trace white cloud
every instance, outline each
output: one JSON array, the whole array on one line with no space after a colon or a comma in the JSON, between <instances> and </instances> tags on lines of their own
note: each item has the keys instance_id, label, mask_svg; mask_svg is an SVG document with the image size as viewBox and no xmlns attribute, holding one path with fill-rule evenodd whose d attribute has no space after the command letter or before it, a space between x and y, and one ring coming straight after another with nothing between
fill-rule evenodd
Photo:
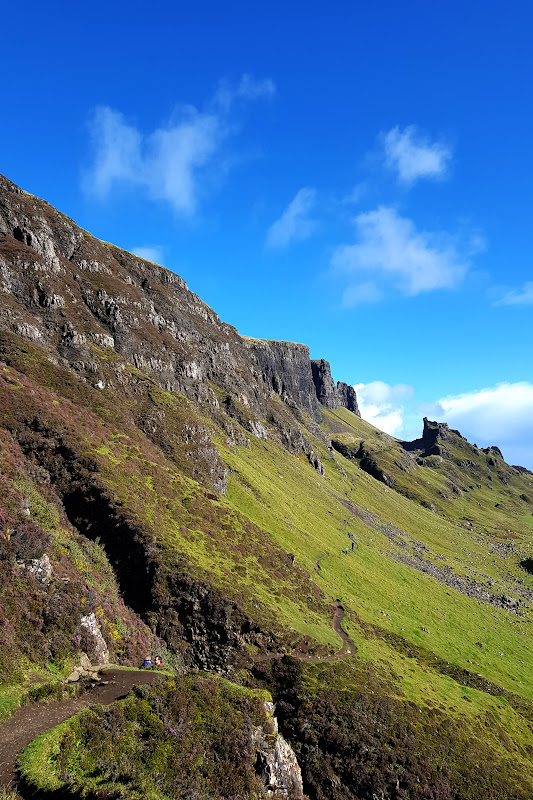
<instances>
[{"instance_id":1,"label":"white cloud","mask_svg":"<svg viewBox=\"0 0 533 800\"><path fill-rule=\"evenodd\" d=\"M288 246L292 241L303 240L310 237L316 226L316 221L308 217L315 204L316 198L316 190L307 187L299 190L279 219L274 222L267 231L266 246L270 248L283 248Z\"/></svg>"},{"instance_id":2,"label":"white cloud","mask_svg":"<svg viewBox=\"0 0 533 800\"><path fill-rule=\"evenodd\" d=\"M502 297L493 304L496 305L533 305L533 282L529 281L524 283L523 288L509 291Z\"/></svg>"},{"instance_id":3,"label":"white cloud","mask_svg":"<svg viewBox=\"0 0 533 800\"><path fill-rule=\"evenodd\" d=\"M141 246L132 249L131 252L135 255L145 260L158 264L162 264L163 252L161 246Z\"/></svg>"},{"instance_id":4,"label":"white cloud","mask_svg":"<svg viewBox=\"0 0 533 800\"><path fill-rule=\"evenodd\" d=\"M428 135L415 125L405 127L402 131L398 125L382 136L386 165L396 172L400 182L409 185L422 178L444 178L447 172L452 153L450 148L442 142L431 141Z\"/></svg>"},{"instance_id":5,"label":"white cloud","mask_svg":"<svg viewBox=\"0 0 533 800\"><path fill-rule=\"evenodd\" d=\"M258 81L246 74L235 88L227 82L221 83L206 111L200 111L192 106L180 106L169 124L145 135L127 121L123 114L106 106L96 108L91 119L91 134L94 150L94 163L85 176L85 189L101 198L106 197L117 184L141 187L148 191L153 198L169 202L178 213L188 216L195 214L209 169L213 170L223 162L222 149L226 141L236 130L230 119L233 104L238 98L247 101L274 94L275 88L271 80Z\"/></svg>"},{"instance_id":6,"label":"white cloud","mask_svg":"<svg viewBox=\"0 0 533 800\"><path fill-rule=\"evenodd\" d=\"M473 241L460 246L457 239L444 232L418 232L412 220L398 216L394 208L381 206L376 210L358 215L355 219L357 244L338 246L332 255L332 266L338 271L351 276L365 270L372 272L374 277L392 281L396 288L406 295L413 296L422 292L445 288L454 288L460 283L469 266L469 257L475 249Z\"/></svg>"},{"instance_id":7,"label":"white cloud","mask_svg":"<svg viewBox=\"0 0 533 800\"><path fill-rule=\"evenodd\" d=\"M469 441L477 443L481 446L496 445L502 450L505 460L509 463L518 464L533 469L533 384L523 381L514 383L502 383L492 387L473 392L441 398L437 403L442 410L440 421L447 421L450 426L459 430Z\"/></svg>"},{"instance_id":8,"label":"white cloud","mask_svg":"<svg viewBox=\"0 0 533 800\"><path fill-rule=\"evenodd\" d=\"M358 403L362 418L384 431L395 436L399 435L404 429L405 402L409 401L414 395L414 388L405 384L390 385L382 381L374 381L367 384L358 384L354 386L357 393Z\"/></svg>"},{"instance_id":9,"label":"white cloud","mask_svg":"<svg viewBox=\"0 0 533 800\"><path fill-rule=\"evenodd\" d=\"M88 186L96 195L103 196L108 193L114 181L121 180L131 181L140 176L142 164L141 151L142 138L139 132L133 127L127 125L122 114L107 107L99 107L94 111L91 123L91 135L96 152L94 165L87 179Z\"/></svg>"}]
</instances>

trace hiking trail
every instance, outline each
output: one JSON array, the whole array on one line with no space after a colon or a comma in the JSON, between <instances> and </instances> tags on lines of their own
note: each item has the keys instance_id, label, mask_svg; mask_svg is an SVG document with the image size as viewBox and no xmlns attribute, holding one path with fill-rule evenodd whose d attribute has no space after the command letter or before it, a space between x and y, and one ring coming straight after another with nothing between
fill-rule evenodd
<instances>
[{"instance_id":1,"label":"hiking trail","mask_svg":"<svg viewBox=\"0 0 533 800\"><path fill-rule=\"evenodd\" d=\"M154 684L161 681L164 677L161 673L136 670L111 669L102 670L100 681L104 681L88 690L81 696L47 703L39 702L18 708L5 722L0 723L0 786L8 789L16 787L18 780L16 765L17 759L24 748L39 735L58 725L89 706L96 703L107 705L125 697L136 685ZM314 663L328 663L353 655L357 652L357 647L341 626L346 611L340 602L336 601L334 605L333 628L342 641L341 647L335 654L323 657L295 652L291 655L299 660ZM31 796L38 800L39 794L35 793Z\"/></svg>"},{"instance_id":2,"label":"hiking trail","mask_svg":"<svg viewBox=\"0 0 533 800\"><path fill-rule=\"evenodd\" d=\"M39 735L58 725L85 708L96 703L106 705L126 696L135 685L158 683L163 677L160 673L147 671L111 669L106 669L102 671L100 680L105 681L76 698L70 698L47 703L41 702L29 704L18 709L4 722L0 724L0 787L11 788L17 784L16 762L22 750ZM40 795L34 794L35 799Z\"/></svg>"}]
</instances>

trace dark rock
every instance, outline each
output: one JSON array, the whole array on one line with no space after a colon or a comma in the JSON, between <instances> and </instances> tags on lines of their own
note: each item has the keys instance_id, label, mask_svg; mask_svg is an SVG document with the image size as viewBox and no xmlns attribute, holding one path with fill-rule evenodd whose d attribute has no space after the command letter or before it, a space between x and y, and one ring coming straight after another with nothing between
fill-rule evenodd
<instances>
[{"instance_id":1,"label":"dark rock","mask_svg":"<svg viewBox=\"0 0 533 800\"><path fill-rule=\"evenodd\" d=\"M383 469L379 465L374 455L367 451L363 443L362 443L359 450L361 460L359 461L360 468L376 479L383 483L390 488L394 487L394 481L392 477L385 473Z\"/></svg>"},{"instance_id":2,"label":"dark rock","mask_svg":"<svg viewBox=\"0 0 533 800\"><path fill-rule=\"evenodd\" d=\"M527 572L532 575L533 575L533 559L531 558L526 558L519 562L519 566Z\"/></svg>"},{"instance_id":3,"label":"dark rock","mask_svg":"<svg viewBox=\"0 0 533 800\"><path fill-rule=\"evenodd\" d=\"M337 382L337 393L339 398L340 406L346 408L358 416L361 416L359 411L356 392L353 386L350 386L343 382Z\"/></svg>"},{"instance_id":4,"label":"dark rock","mask_svg":"<svg viewBox=\"0 0 533 800\"><path fill-rule=\"evenodd\" d=\"M522 466L517 465L513 465L513 469L517 470L519 473L533 475L533 472L532 472L528 469Z\"/></svg>"},{"instance_id":5,"label":"dark rock","mask_svg":"<svg viewBox=\"0 0 533 800\"><path fill-rule=\"evenodd\" d=\"M329 362L323 359L311 360L312 374L317 398L320 404L325 408L330 409L345 408L360 416L355 389L343 382L337 382L336 387L333 381Z\"/></svg>"},{"instance_id":6,"label":"dark rock","mask_svg":"<svg viewBox=\"0 0 533 800\"><path fill-rule=\"evenodd\" d=\"M494 455L500 458L500 459L504 459L500 449L496 446L491 446L486 448L482 448L482 452L486 453L484 454Z\"/></svg>"},{"instance_id":7,"label":"dark rock","mask_svg":"<svg viewBox=\"0 0 533 800\"><path fill-rule=\"evenodd\" d=\"M247 646L252 644L263 650L276 650L280 647L273 634L264 632L233 602L216 593L208 584L182 575L169 575L155 586L153 599L152 624L162 638L177 652L182 650L183 642L188 643L184 654L185 662L194 667L222 674L231 673L235 667L247 660Z\"/></svg>"},{"instance_id":8,"label":"dark rock","mask_svg":"<svg viewBox=\"0 0 533 800\"><path fill-rule=\"evenodd\" d=\"M334 409L340 407L339 397L335 385L331 376L330 365L325 359L311 360L312 371L312 375L316 391L316 396L323 407L330 409Z\"/></svg>"}]
</instances>

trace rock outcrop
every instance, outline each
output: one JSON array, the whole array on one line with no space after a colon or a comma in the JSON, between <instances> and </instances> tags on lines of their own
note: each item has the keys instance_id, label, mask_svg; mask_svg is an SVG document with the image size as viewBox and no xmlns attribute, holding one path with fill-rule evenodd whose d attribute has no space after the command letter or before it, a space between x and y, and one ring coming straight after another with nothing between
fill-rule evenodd
<instances>
[{"instance_id":1,"label":"rock outcrop","mask_svg":"<svg viewBox=\"0 0 533 800\"><path fill-rule=\"evenodd\" d=\"M301 770L294 752L288 743L278 731L277 719L274 715L274 705L268 701L264 705L268 720L266 730L262 726L255 729L253 735L253 741L257 751L256 769L265 787L276 797L285 797L291 800L304 800Z\"/></svg>"},{"instance_id":2,"label":"rock outcrop","mask_svg":"<svg viewBox=\"0 0 533 800\"><path fill-rule=\"evenodd\" d=\"M0 322L2 328L41 346L50 360L74 371L82 381L99 390L125 388L135 382L135 369L148 374L165 390L182 394L210 414L219 410L234 417L256 437L269 437L264 424L270 403L277 398L291 413L320 422L323 408L345 407L358 414L354 387L333 383L328 362L310 360L308 346L287 342L260 340L240 336L235 328L221 321L217 314L190 291L182 278L164 268L94 238L45 202L25 192L0 175L0 292L3 301ZM192 476L222 493L227 480L215 447L209 440L209 432L196 431L192 461L196 460L198 468L190 467ZM270 424L278 428L277 439L283 444L287 438L286 425L270 413Z\"/></svg>"},{"instance_id":3,"label":"rock outcrop","mask_svg":"<svg viewBox=\"0 0 533 800\"><path fill-rule=\"evenodd\" d=\"M360 416L355 389L343 382L338 382L336 386L331 375L330 363L323 359L311 360L312 374L317 398L322 407L329 409L336 409L344 407L356 414Z\"/></svg>"},{"instance_id":4,"label":"rock outcrop","mask_svg":"<svg viewBox=\"0 0 533 800\"><path fill-rule=\"evenodd\" d=\"M170 576L165 586L161 586L155 591L152 616L157 633L176 651L180 651L185 641L184 661L189 666L225 675L232 673L235 666L246 660L247 647L251 644L260 649L274 651L281 649L273 634L265 633L233 602L223 598L202 581L195 581L187 577Z\"/></svg>"},{"instance_id":5,"label":"rock outcrop","mask_svg":"<svg viewBox=\"0 0 533 800\"><path fill-rule=\"evenodd\" d=\"M337 392L339 399L339 407L344 407L358 416L361 416L358 405L356 391L353 386L350 386L343 382L338 381L337 384Z\"/></svg>"},{"instance_id":6,"label":"rock outcrop","mask_svg":"<svg viewBox=\"0 0 533 800\"><path fill-rule=\"evenodd\" d=\"M91 652L94 662L100 665L106 665L109 661L109 651L98 624L96 613L92 612L89 614L81 617L80 622L80 629L83 635L91 641Z\"/></svg>"}]
</instances>

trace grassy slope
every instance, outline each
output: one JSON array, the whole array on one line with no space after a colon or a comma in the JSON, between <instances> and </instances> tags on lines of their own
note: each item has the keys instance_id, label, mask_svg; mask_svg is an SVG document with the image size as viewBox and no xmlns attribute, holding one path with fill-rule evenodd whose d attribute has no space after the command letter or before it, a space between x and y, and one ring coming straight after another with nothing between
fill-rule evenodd
<instances>
[{"instance_id":1,"label":"grassy slope","mask_svg":"<svg viewBox=\"0 0 533 800\"><path fill-rule=\"evenodd\" d=\"M471 533L457 527L390 490L357 468L352 462L336 456L346 473L345 479L333 460L326 461L326 478L321 478L304 459L290 455L274 444L257 440L251 443L251 449L242 448L223 454L233 473L228 490L228 499L254 521L271 531L273 538L296 556L296 560L310 573L314 572L316 559L321 558L319 571L315 576L316 583L332 598L339 597L364 620L378 623L386 629L402 635L450 662L469 668L469 660L477 662L475 671L511 690L532 698L533 690L528 674L533 648L526 635L528 621L470 598L388 558L390 545L386 536L364 524L342 504L346 499L374 512L382 520L389 521L448 559L447 563L467 573L467 561L481 574L486 573L486 550ZM504 559L495 557L488 566L490 574L502 579L509 566ZM348 529L360 539L358 550L345 556L342 551L348 543ZM475 645L481 639L483 647Z\"/></svg>"},{"instance_id":2,"label":"grassy slope","mask_svg":"<svg viewBox=\"0 0 533 800\"><path fill-rule=\"evenodd\" d=\"M522 617L477 601L389 558L393 548L384 534L368 526L344 505L347 501L369 510L385 522L391 522L447 560L458 574L489 575L505 589L507 572L514 569L531 587L532 579L502 556L487 556L488 539L480 541L479 534L463 528L423 508L362 472L355 463L337 455L336 460L324 458L327 475L322 479L303 458L290 455L272 443L253 440L250 449L240 448L222 453L232 472L227 498L250 518L270 531L274 539L296 556L296 561L312 574L320 557L320 571L314 574L315 581L330 598L341 598L346 608L355 612L345 626L359 648L357 660L376 665L387 675L387 693L426 707L444 710L453 717L481 726L482 736L505 756L497 735L490 735L491 720L498 719L503 729L521 745L533 746L533 737L529 724L511 708L506 699L469 687L441 672L440 664L457 665L527 699L533 697L530 670L533 659L533 646L528 635L532 607L525 602ZM423 662L405 655L387 641L387 631L396 634L429 652ZM375 436L376 430L346 411L339 412L344 422ZM344 556L348 529L360 539L359 549ZM516 520L521 550L531 546L520 519ZM308 626L298 628L321 638L321 632L309 619ZM526 770L532 769L528 758L522 750L518 758ZM376 623L382 631L371 635L364 623ZM431 658L439 663L432 669Z\"/></svg>"},{"instance_id":3,"label":"grassy slope","mask_svg":"<svg viewBox=\"0 0 533 800\"><path fill-rule=\"evenodd\" d=\"M459 436L452 433L442 443L447 453L442 460L434 455L422 460L427 466L410 461L398 441L343 409L325 414L325 425L335 438L348 445L363 443L385 473L393 477L397 490L419 502L432 503L440 514L454 520L473 524L503 540L511 540L517 535L529 533L527 529L533 524L533 475L519 474L494 453L485 453ZM452 490L452 484L459 492Z\"/></svg>"},{"instance_id":4,"label":"grassy slope","mask_svg":"<svg viewBox=\"0 0 533 800\"><path fill-rule=\"evenodd\" d=\"M246 611L265 624L278 625L309 636L333 651L339 642L332 628L327 599L340 598L352 614L346 624L360 651L353 664L373 664L386 677L379 690L427 708L438 708L470 725L480 725L489 713L520 746L533 746L530 725L503 698L465 686L442 673L439 660L477 673L508 691L529 699L533 694L529 673L533 648L526 635L530 614L530 604L524 603L522 617L472 599L394 560L395 548L375 524L388 521L429 548L430 557L441 556L459 574L489 575L503 591L508 571L518 571L515 563L497 554L487 557L487 546L494 538L490 530L481 536L479 528L458 527L449 516L463 512L465 498L450 502L447 519L431 512L365 474L356 463L337 454L334 460L315 439L327 472L322 478L303 455L294 456L272 441L250 437L250 447L229 447L227 438L211 420L210 426L230 474L227 497L216 499L182 472L179 452L165 455L133 425L126 406L118 410L112 394L69 383L60 370L35 362L18 364L22 371L3 369L18 403L4 406L4 416L36 403L50 428L67 430L96 465L100 478L121 507L151 531L163 564L180 564L227 595L237 598ZM346 440L379 436L373 428L346 411L325 413L326 428L343 429ZM205 422L186 400L152 388L152 402L165 407L169 416ZM530 547L531 528L520 514L505 519L523 553ZM423 648L429 658L411 658L387 634L394 634ZM359 549L344 556L348 529L360 539ZM366 508L374 515L370 527L359 516ZM504 746L487 732L497 751ZM533 587L533 580L522 572L524 584ZM295 554L295 567L285 553ZM521 756L525 768L529 769L526 755ZM138 375L139 385L147 379Z\"/></svg>"}]
</instances>

